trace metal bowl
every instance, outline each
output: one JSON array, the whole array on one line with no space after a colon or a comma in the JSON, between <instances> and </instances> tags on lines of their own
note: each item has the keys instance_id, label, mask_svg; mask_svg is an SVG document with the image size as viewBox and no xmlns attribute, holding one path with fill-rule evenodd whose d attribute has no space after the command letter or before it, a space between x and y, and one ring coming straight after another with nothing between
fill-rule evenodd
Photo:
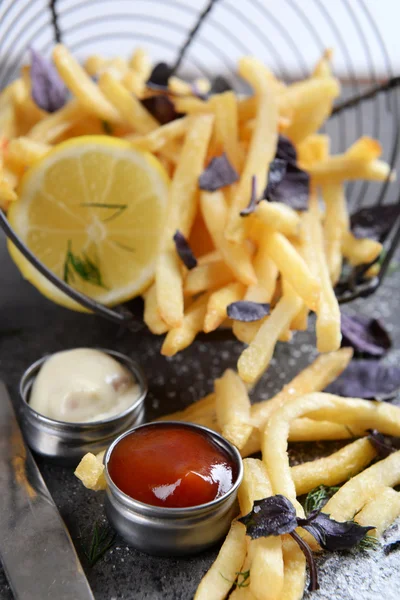
<instances>
[{"instance_id":1,"label":"metal bowl","mask_svg":"<svg viewBox=\"0 0 400 600\"><path fill-rule=\"evenodd\" d=\"M236 500L237 492L243 477L242 459L238 450L219 434L203 426L173 421L161 421L138 426L118 437L107 450L104 460L107 484L106 513L111 524L127 542L136 548L149 554L163 556L177 556L198 553L213 545L225 535L229 528L232 520L239 512ZM202 432L230 456L237 468L237 477L231 489L221 497L205 504L183 508L169 508L150 505L133 499L121 491L114 483L108 471L108 462L114 449L121 439L135 431L145 428L164 427L169 425Z\"/></svg>"},{"instance_id":2,"label":"metal bowl","mask_svg":"<svg viewBox=\"0 0 400 600\"><path fill-rule=\"evenodd\" d=\"M104 349L98 349L114 358L128 369L132 374L140 387L140 394L133 404L125 411L108 419L98 421L79 423L71 423L52 419L40 414L29 405L29 398L34 380L44 363L49 359L51 355L46 356L33 363L25 372L20 380L19 393L21 426L26 440L31 449L45 457L69 464L77 464L86 452L97 453L105 449L115 437L132 426L144 422L144 402L147 392L147 384L145 376L140 366L127 356L115 351Z\"/></svg>"}]
</instances>

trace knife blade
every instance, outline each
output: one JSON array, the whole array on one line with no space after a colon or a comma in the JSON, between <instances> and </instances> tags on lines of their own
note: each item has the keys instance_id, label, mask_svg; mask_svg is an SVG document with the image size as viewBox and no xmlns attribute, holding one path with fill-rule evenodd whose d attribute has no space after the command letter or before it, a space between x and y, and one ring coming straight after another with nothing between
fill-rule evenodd
<instances>
[{"instance_id":1,"label":"knife blade","mask_svg":"<svg viewBox=\"0 0 400 600\"><path fill-rule=\"evenodd\" d=\"M10 398L4 383L0 381L0 557L12 590L16 600L44 600L48 598L60 600L95 600L66 527L50 494L35 462L23 439Z\"/></svg>"}]
</instances>

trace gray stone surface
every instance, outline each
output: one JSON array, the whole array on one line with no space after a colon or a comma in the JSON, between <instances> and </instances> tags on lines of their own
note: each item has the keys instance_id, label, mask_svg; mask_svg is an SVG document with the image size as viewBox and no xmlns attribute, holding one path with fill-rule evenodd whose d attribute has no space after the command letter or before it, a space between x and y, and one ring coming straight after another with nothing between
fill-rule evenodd
<instances>
[{"instance_id":1,"label":"gray stone surface","mask_svg":"<svg viewBox=\"0 0 400 600\"><path fill-rule=\"evenodd\" d=\"M196 341L191 348L170 360L159 356L160 341L146 333L120 335L114 325L93 317L70 312L51 304L23 281L6 255L2 237L0 240L1 303L0 308L0 378L4 379L14 399L19 378L26 367L43 354L74 346L102 346L125 352L142 364L149 380L149 394L147 400L148 419L187 405L211 390L213 379L227 367L233 367L241 350L241 344L228 340ZM83 548L90 542L93 523L104 521L103 494L87 491L74 476L71 469L48 464L38 458L39 466L63 518L68 526L97 600L190 600L202 576L214 559L217 549L192 557L180 559L154 558L130 549L119 537L111 550L93 567L89 567ZM327 555L320 559L320 591L312 595L313 599L374 600L378 595L385 600L397 600L399 596L399 552L384 557L382 549L370 552ZM253 395L255 401L270 397L316 356L313 333L299 333L291 344L279 344L270 368ZM348 310L361 310L366 314L382 317L389 325L396 349L386 359L396 364L400 358L400 323L398 317L398 296L400 288L400 272L393 272L383 287L373 298L353 304ZM328 444L292 444L290 450L293 460L315 457L330 452L333 446ZM0 599L7 600L13 598L3 573L0 569ZM400 535L396 524L386 534L387 541L397 539Z\"/></svg>"}]
</instances>

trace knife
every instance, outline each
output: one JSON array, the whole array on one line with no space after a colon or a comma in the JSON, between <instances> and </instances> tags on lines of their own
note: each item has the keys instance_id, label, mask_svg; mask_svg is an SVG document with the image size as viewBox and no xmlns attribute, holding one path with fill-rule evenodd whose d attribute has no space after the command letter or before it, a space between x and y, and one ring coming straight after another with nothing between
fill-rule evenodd
<instances>
[{"instance_id":1,"label":"knife","mask_svg":"<svg viewBox=\"0 0 400 600\"><path fill-rule=\"evenodd\" d=\"M66 527L50 494L35 462L23 439L10 398L4 383L0 381L0 557L14 595L16 600L95 600Z\"/></svg>"}]
</instances>

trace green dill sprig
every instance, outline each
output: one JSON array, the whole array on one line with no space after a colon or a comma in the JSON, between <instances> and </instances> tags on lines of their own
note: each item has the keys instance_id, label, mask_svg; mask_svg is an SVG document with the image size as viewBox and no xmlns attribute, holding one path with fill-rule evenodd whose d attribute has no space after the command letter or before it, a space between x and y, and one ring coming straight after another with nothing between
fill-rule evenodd
<instances>
[{"instance_id":1,"label":"green dill sprig","mask_svg":"<svg viewBox=\"0 0 400 600\"><path fill-rule=\"evenodd\" d=\"M320 485L312 490L308 493L304 503L304 509L306 514L308 515L314 511L319 510L324 506L327 502L340 488L336 486L330 486Z\"/></svg>"},{"instance_id":2,"label":"green dill sprig","mask_svg":"<svg viewBox=\"0 0 400 600\"><path fill-rule=\"evenodd\" d=\"M81 203L81 206L86 207L102 208L109 209L113 209L114 213L101 221L104 223L109 222L113 220L122 214L126 210L128 206L127 204L109 203L88 202L86 203Z\"/></svg>"},{"instance_id":3,"label":"green dill sprig","mask_svg":"<svg viewBox=\"0 0 400 600\"><path fill-rule=\"evenodd\" d=\"M92 530L91 537L88 543L82 543L82 548L85 556L90 566L93 567L113 545L115 541L116 535L115 533L108 524L100 523L95 523Z\"/></svg>"},{"instance_id":4,"label":"green dill sprig","mask_svg":"<svg viewBox=\"0 0 400 600\"><path fill-rule=\"evenodd\" d=\"M250 576L250 570L246 570L248 571L240 571L235 573L237 576L237 580L233 581L227 578L220 572L221 577L227 581L232 584L232 587L237 588L244 588L249 586L250 582L249 580Z\"/></svg>"},{"instance_id":5,"label":"green dill sprig","mask_svg":"<svg viewBox=\"0 0 400 600\"><path fill-rule=\"evenodd\" d=\"M64 263L63 276L64 281L68 284L74 282L76 275L85 281L103 288L107 289L103 282L100 270L97 264L84 252L82 252L82 258L72 252L72 244L69 239L66 256Z\"/></svg>"},{"instance_id":6,"label":"green dill sprig","mask_svg":"<svg viewBox=\"0 0 400 600\"><path fill-rule=\"evenodd\" d=\"M357 550L375 550L381 546L381 544L377 537L370 535L367 533L365 536L359 543L355 548Z\"/></svg>"}]
</instances>

